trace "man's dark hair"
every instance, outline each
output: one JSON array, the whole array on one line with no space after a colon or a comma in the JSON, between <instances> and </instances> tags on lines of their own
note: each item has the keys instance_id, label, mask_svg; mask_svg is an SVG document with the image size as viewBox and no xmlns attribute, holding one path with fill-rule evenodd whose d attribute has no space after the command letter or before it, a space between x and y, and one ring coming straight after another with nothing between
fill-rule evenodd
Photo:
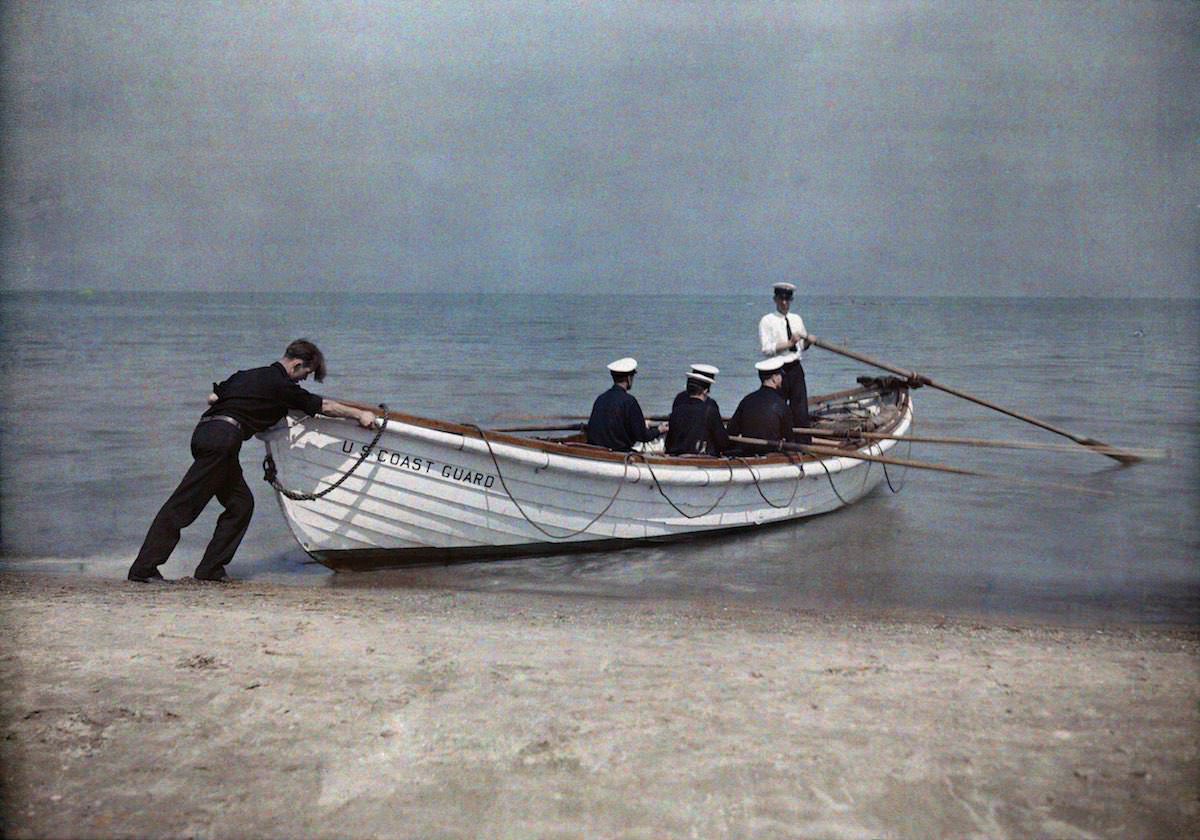
<instances>
[{"instance_id":1,"label":"man's dark hair","mask_svg":"<svg viewBox=\"0 0 1200 840\"><path fill-rule=\"evenodd\" d=\"M323 382L326 374L326 368L324 356L318 347L308 339L298 339L289 344L284 353L285 358L301 360L313 371L314 378L318 382Z\"/></svg>"},{"instance_id":2,"label":"man's dark hair","mask_svg":"<svg viewBox=\"0 0 1200 840\"><path fill-rule=\"evenodd\" d=\"M686 389L689 396L697 395L705 392L709 390L709 386L707 384L694 380L689 379L686 383Z\"/></svg>"}]
</instances>

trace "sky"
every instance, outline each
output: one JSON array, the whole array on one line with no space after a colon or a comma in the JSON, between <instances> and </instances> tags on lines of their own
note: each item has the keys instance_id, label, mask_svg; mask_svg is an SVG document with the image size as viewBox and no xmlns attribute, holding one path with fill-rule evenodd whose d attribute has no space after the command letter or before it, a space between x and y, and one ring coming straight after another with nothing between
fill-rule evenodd
<instances>
[{"instance_id":1,"label":"sky","mask_svg":"<svg viewBox=\"0 0 1200 840\"><path fill-rule=\"evenodd\" d=\"M175 2L7 0L0 8L0 287L7 289L116 289L704 293L756 292L773 281L794 281L803 295L958 295L1200 297L1200 4L1189 2L915 2L859 3L681 2Z\"/></svg>"}]
</instances>

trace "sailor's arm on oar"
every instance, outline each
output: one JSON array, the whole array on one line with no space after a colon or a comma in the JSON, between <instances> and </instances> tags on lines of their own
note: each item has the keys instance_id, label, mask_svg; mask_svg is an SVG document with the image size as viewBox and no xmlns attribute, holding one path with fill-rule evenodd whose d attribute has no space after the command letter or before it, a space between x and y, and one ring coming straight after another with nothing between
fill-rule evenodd
<instances>
[{"instance_id":1,"label":"sailor's arm on oar","mask_svg":"<svg viewBox=\"0 0 1200 840\"><path fill-rule=\"evenodd\" d=\"M1133 453L1119 449L1092 438L1084 437L1019 412L1001 406L984 399L934 381L928 377L838 346L808 334L804 338L814 345L835 353L890 372L905 379L912 385L924 385L982 406L1070 439L1101 454L1125 464L1137 463L1142 459Z\"/></svg>"}]
</instances>

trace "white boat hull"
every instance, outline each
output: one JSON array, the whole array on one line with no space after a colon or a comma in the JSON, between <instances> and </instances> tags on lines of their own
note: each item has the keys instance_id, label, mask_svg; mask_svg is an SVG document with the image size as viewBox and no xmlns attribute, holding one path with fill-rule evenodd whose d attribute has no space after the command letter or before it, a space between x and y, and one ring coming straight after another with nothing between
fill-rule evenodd
<instances>
[{"instance_id":1,"label":"white boat hull","mask_svg":"<svg viewBox=\"0 0 1200 840\"><path fill-rule=\"evenodd\" d=\"M305 552L332 568L368 568L431 560L565 551L647 540L667 540L827 513L862 498L885 480L885 466L847 456L821 460L737 459L710 466L693 466L685 459L631 455L621 460L587 457L565 446L562 452L531 448L507 435L451 432L391 418L375 449L347 480L319 500L297 501L276 493L287 523ZM375 434L349 421L331 418L293 416L261 435L283 486L296 493L314 493L330 486L352 466ZM903 435L911 424L911 403L906 399L893 433ZM886 454L896 441L883 441L857 451L875 455Z\"/></svg>"}]
</instances>

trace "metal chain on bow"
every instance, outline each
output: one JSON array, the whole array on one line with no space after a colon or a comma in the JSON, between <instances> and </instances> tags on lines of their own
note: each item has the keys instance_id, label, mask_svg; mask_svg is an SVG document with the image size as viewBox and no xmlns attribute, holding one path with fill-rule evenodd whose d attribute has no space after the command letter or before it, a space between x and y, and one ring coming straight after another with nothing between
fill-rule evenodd
<instances>
[{"instance_id":1,"label":"metal chain on bow","mask_svg":"<svg viewBox=\"0 0 1200 840\"><path fill-rule=\"evenodd\" d=\"M290 499L298 501L310 501L320 499L338 487L348 478L352 475L371 453L381 437L387 425L387 405L382 403L378 405L381 410L379 427L374 437L354 464L336 481L329 486L317 493L300 493L286 489L277 481L277 470L272 455L268 452L263 461L264 479L279 493Z\"/></svg>"}]
</instances>

